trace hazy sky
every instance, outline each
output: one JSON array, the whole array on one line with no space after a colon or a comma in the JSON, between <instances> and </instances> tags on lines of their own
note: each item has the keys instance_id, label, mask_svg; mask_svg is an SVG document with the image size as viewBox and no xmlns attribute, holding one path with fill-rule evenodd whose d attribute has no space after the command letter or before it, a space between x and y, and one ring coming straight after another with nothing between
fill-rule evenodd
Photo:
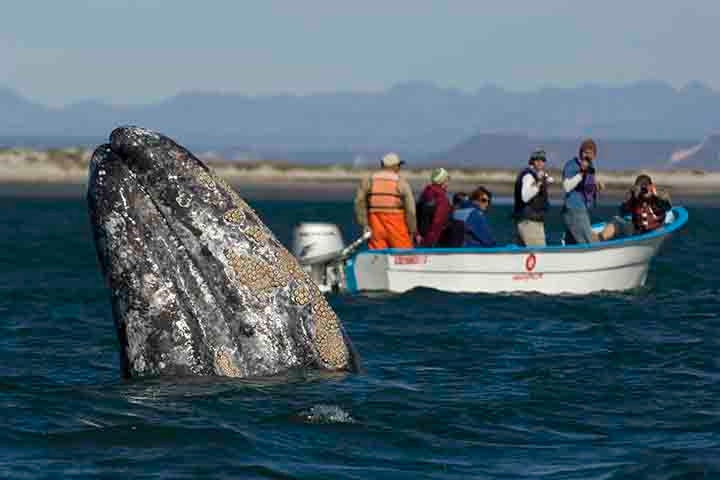
<instances>
[{"instance_id":1,"label":"hazy sky","mask_svg":"<svg viewBox=\"0 0 720 480\"><path fill-rule=\"evenodd\" d=\"M664 80L679 88L693 79L720 91L720 66L714 57L720 14L720 0L618 0L434 1L412 0L257 0L213 1L5 0L0 18L0 86L7 86L36 101L59 105L90 98L120 103L147 103L184 91L216 91L252 94L382 90L400 82L419 80L470 91L491 83L513 90L529 90L544 86L568 87L588 83L615 85L642 80Z\"/></svg>"}]
</instances>

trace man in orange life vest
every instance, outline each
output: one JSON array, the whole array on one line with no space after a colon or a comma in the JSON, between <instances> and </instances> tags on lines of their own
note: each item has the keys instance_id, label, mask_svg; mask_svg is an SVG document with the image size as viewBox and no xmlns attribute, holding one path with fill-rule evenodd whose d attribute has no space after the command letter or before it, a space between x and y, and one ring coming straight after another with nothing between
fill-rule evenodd
<instances>
[{"instance_id":1,"label":"man in orange life vest","mask_svg":"<svg viewBox=\"0 0 720 480\"><path fill-rule=\"evenodd\" d=\"M382 158L382 169L374 173L362 181L356 192L355 203L356 220L364 229L372 232L368 245L369 249L400 248L412 248L416 230L416 216L414 195L408 182L399 176L400 167L404 164L396 153L389 153Z\"/></svg>"}]
</instances>

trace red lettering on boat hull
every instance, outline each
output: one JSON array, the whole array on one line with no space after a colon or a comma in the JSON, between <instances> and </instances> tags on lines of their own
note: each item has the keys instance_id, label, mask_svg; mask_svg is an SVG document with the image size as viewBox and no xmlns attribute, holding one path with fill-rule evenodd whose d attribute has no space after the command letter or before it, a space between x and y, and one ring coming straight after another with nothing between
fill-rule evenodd
<instances>
[{"instance_id":1,"label":"red lettering on boat hull","mask_svg":"<svg viewBox=\"0 0 720 480\"><path fill-rule=\"evenodd\" d=\"M404 255L400 256L393 256L393 263L396 265L416 265L421 264L423 265L428 263L428 257L425 255Z\"/></svg>"},{"instance_id":2,"label":"red lettering on boat hull","mask_svg":"<svg viewBox=\"0 0 720 480\"><path fill-rule=\"evenodd\" d=\"M526 281L539 280L543 278L543 273L529 273L527 274L522 274L514 275L512 278L513 281Z\"/></svg>"}]
</instances>

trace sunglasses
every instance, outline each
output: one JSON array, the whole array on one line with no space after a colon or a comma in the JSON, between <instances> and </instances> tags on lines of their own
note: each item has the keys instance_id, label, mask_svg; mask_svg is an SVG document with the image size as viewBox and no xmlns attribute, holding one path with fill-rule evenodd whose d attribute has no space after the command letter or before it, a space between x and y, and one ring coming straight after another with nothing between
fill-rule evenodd
<instances>
[{"instance_id":1,"label":"sunglasses","mask_svg":"<svg viewBox=\"0 0 720 480\"><path fill-rule=\"evenodd\" d=\"M486 197L481 197L478 201L481 203L486 204L490 204L490 199Z\"/></svg>"}]
</instances>

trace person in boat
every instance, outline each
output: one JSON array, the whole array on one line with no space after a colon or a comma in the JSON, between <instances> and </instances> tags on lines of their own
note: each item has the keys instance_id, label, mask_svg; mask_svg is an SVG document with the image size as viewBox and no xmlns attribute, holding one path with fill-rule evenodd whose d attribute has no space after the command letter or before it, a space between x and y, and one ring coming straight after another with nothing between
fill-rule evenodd
<instances>
[{"instance_id":1,"label":"person in boat","mask_svg":"<svg viewBox=\"0 0 720 480\"><path fill-rule=\"evenodd\" d=\"M658 191L650 176L643 174L637 177L633 186L628 192L625 200L620 207L620 216L616 216L608 223L599 236L601 240L609 240L616 237L629 236L646 233L654 230L663 226L667 212L672 209L669 193ZM630 216L630 221L626 220L624 216Z\"/></svg>"},{"instance_id":2,"label":"person in boat","mask_svg":"<svg viewBox=\"0 0 720 480\"><path fill-rule=\"evenodd\" d=\"M432 170L430 178L431 183L426 186L422 193L416 206L417 222L417 244L422 247L429 248L436 247L444 231L448 225L451 209L448 193L449 175L446 169L442 168L437 168Z\"/></svg>"},{"instance_id":3,"label":"person in boat","mask_svg":"<svg viewBox=\"0 0 720 480\"><path fill-rule=\"evenodd\" d=\"M453 195L452 200L452 205L453 209L454 209L458 208L461 204L469 200L469 196L467 193L463 192L457 192Z\"/></svg>"},{"instance_id":4,"label":"person in boat","mask_svg":"<svg viewBox=\"0 0 720 480\"><path fill-rule=\"evenodd\" d=\"M593 234L590 218L590 209L594 206L598 192L603 190L603 185L596 180L594 163L597 153L597 144L591 139L586 139L580 144L579 155L570 160L564 165L562 177L562 184L565 195L562 213L566 229L565 236L566 244L586 244L597 240L597 235Z\"/></svg>"},{"instance_id":5,"label":"person in boat","mask_svg":"<svg viewBox=\"0 0 720 480\"><path fill-rule=\"evenodd\" d=\"M514 200L513 217L516 228L517 243L522 246L546 246L546 240L544 221L545 213L549 208L548 185L554 181L545 171L546 155L545 150L535 150L531 155L528 162L528 166L519 173L516 179L514 189Z\"/></svg>"},{"instance_id":6,"label":"person in boat","mask_svg":"<svg viewBox=\"0 0 720 480\"><path fill-rule=\"evenodd\" d=\"M453 195L451 212L448 223L441 236L436 246L443 248L457 248L462 247L465 241L465 225L463 221L456 220L453 215L455 211L459 209L464 203L469 202L470 196L464 192L458 192Z\"/></svg>"},{"instance_id":7,"label":"person in boat","mask_svg":"<svg viewBox=\"0 0 720 480\"><path fill-rule=\"evenodd\" d=\"M372 250L390 248L413 248L413 240L416 230L416 222L415 199L411 188L408 182L400 176L400 169L405 162L400 160L399 156L394 153L388 153L381 159L381 169L361 181L356 193L354 205L355 209L356 220L363 229L370 232L371 236L368 242L368 248Z\"/></svg>"},{"instance_id":8,"label":"person in boat","mask_svg":"<svg viewBox=\"0 0 720 480\"><path fill-rule=\"evenodd\" d=\"M453 213L453 220L462 223L464 236L463 247L493 247L497 245L485 215L492 201L492 192L481 186L471 193L469 200L459 206Z\"/></svg>"}]
</instances>

